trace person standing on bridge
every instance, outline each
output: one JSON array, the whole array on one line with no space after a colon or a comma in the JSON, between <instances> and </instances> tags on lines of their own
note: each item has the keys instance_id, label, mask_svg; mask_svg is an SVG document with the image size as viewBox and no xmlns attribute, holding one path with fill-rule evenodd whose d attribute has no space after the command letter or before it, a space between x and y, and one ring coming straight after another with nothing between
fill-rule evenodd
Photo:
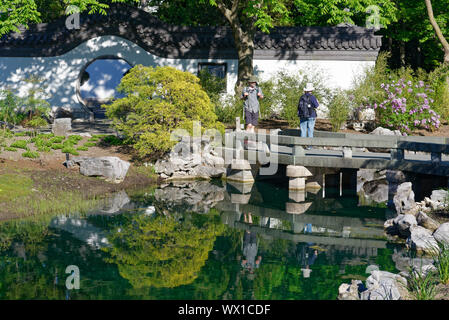
<instances>
[{"instance_id":1,"label":"person standing on bridge","mask_svg":"<svg viewBox=\"0 0 449 320\"><path fill-rule=\"evenodd\" d=\"M300 97L298 105L298 116L300 119L300 123L301 137L308 137L312 138L313 136L314 128L317 115L316 108L318 108L319 104L316 97L311 93L314 89L312 82L307 84L304 90L304 94ZM310 147L306 148L310 150Z\"/></svg>"},{"instance_id":2,"label":"person standing on bridge","mask_svg":"<svg viewBox=\"0 0 449 320\"><path fill-rule=\"evenodd\" d=\"M254 132L255 128L258 124L259 112L260 109L259 100L264 98L263 93L261 89L257 84L257 80L253 75L248 81L248 86L243 89L241 99L244 100L244 109L245 119L247 126L247 131Z\"/></svg>"}]
</instances>

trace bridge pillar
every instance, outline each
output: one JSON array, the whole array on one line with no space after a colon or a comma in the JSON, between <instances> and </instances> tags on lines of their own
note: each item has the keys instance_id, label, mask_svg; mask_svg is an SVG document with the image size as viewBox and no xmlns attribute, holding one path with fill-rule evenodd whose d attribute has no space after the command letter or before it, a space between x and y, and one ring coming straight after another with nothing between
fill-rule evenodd
<instances>
[{"instance_id":1,"label":"bridge pillar","mask_svg":"<svg viewBox=\"0 0 449 320\"><path fill-rule=\"evenodd\" d=\"M312 176L312 174L307 168L303 166L299 166L289 165L288 167L287 165L287 170L286 174L289 179L289 190L305 190L306 186L306 177Z\"/></svg>"},{"instance_id":2,"label":"bridge pillar","mask_svg":"<svg viewBox=\"0 0 449 320\"><path fill-rule=\"evenodd\" d=\"M254 182L254 180L253 176L251 172L251 168L250 164L248 160L240 159L233 159L227 173L226 180L244 183L247 183Z\"/></svg>"}]
</instances>

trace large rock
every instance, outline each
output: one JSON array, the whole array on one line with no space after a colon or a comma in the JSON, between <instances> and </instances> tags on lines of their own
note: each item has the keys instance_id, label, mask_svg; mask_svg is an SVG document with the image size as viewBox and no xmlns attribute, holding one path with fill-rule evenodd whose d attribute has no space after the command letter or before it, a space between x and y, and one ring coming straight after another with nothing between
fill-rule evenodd
<instances>
[{"instance_id":1,"label":"large rock","mask_svg":"<svg viewBox=\"0 0 449 320\"><path fill-rule=\"evenodd\" d=\"M384 271L375 270L371 272L371 274L366 281L366 286L367 290L361 293L361 300L397 300L404 299L407 295L407 288L406 290L407 283L406 279L399 275Z\"/></svg>"},{"instance_id":2,"label":"large rock","mask_svg":"<svg viewBox=\"0 0 449 320\"><path fill-rule=\"evenodd\" d=\"M411 226L409 230L410 230L410 235L407 239L406 244L408 248L413 249L420 253L428 253L430 254L435 252L435 250L438 250L438 245L435 239L430 231L420 226Z\"/></svg>"},{"instance_id":3,"label":"large rock","mask_svg":"<svg viewBox=\"0 0 449 320\"><path fill-rule=\"evenodd\" d=\"M430 199L433 201L444 203L447 202L449 196L449 192L445 190L433 190Z\"/></svg>"},{"instance_id":4,"label":"large rock","mask_svg":"<svg viewBox=\"0 0 449 320\"><path fill-rule=\"evenodd\" d=\"M414 193L412 189L412 182L406 182L399 185L397 189L396 195L394 196L393 200L396 210L398 214L405 213L415 213L412 211L416 210L417 206L414 197L415 197Z\"/></svg>"},{"instance_id":5,"label":"large rock","mask_svg":"<svg viewBox=\"0 0 449 320\"><path fill-rule=\"evenodd\" d=\"M400 214L393 220L393 224L396 228L397 231L401 236L407 238L410 234L410 228L413 226L417 226L417 222L416 218L412 215L404 215Z\"/></svg>"},{"instance_id":6,"label":"large rock","mask_svg":"<svg viewBox=\"0 0 449 320\"><path fill-rule=\"evenodd\" d=\"M424 276L429 272L437 271L434 265L434 260L429 258L419 257L415 258L411 258L409 253L403 252L396 252L392 254L392 259L395 263L396 270L402 271L400 272L408 277L412 271L413 272L418 273Z\"/></svg>"},{"instance_id":7,"label":"large rock","mask_svg":"<svg viewBox=\"0 0 449 320\"><path fill-rule=\"evenodd\" d=\"M417 216L416 218L418 225L419 225L433 232L436 230L440 227L440 223L439 223L433 219L427 216L427 214L421 211L420 211Z\"/></svg>"},{"instance_id":8,"label":"large rock","mask_svg":"<svg viewBox=\"0 0 449 320\"><path fill-rule=\"evenodd\" d=\"M364 286L363 287L363 283L359 280L352 280L350 285L345 283L341 285L340 284L339 291L338 300L360 300L359 291L362 291Z\"/></svg>"},{"instance_id":9,"label":"large rock","mask_svg":"<svg viewBox=\"0 0 449 320\"><path fill-rule=\"evenodd\" d=\"M393 131L389 129L381 127L378 127L369 134L378 135L390 135L394 136L394 135L398 136L402 136L401 132L398 130Z\"/></svg>"},{"instance_id":10,"label":"large rock","mask_svg":"<svg viewBox=\"0 0 449 320\"><path fill-rule=\"evenodd\" d=\"M445 246L449 246L449 223L444 223L439 226L439 227L433 234L433 236L435 239L437 241L445 245Z\"/></svg>"},{"instance_id":11,"label":"large rock","mask_svg":"<svg viewBox=\"0 0 449 320\"><path fill-rule=\"evenodd\" d=\"M69 118L58 118L56 119L55 119L53 124L52 127L52 132L57 136L68 136L72 129L71 124L73 119Z\"/></svg>"},{"instance_id":12,"label":"large rock","mask_svg":"<svg viewBox=\"0 0 449 320\"><path fill-rule=\"evenodd\" d=\"M122 182L125 178L128 170L130 166L130 163L121 159L117 157L76 157L72 159L75 163L79 164L80 168L80 174L87 176L97 176L104 177L108 181L117 183Z\"/></svg>"},{"instance_id":13,"label":"large rock","mask_svg":"<svg viewBox=\"0 0 449 320\"><path fill-rule=\"evenodd\" d=\"M187 141L190 139L184 139L178 143L165 158L157 161L154 167L156 172L164 179L173 180L209 179L223 176L226 172L224 165L224 159L216 154L209 141L197 139L194 141Z\"/></svg>"}]
</instances>

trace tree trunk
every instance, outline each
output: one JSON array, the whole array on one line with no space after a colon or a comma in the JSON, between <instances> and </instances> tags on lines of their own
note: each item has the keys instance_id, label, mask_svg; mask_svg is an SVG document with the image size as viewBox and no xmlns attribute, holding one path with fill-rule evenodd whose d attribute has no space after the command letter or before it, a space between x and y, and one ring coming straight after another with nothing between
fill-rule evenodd
<instances>
[{"instance_id":1,"label":"tree trunk","mask_svg":"<svg viewBox=\"0 0 449 320\"><path fill-rule=\"evenodd\" d=\"M239 0L235 0L231 2L231 7L228 7L224 1L216 1L217 6L224 16L230 25L233 34L234 42L238 56L238 74L237 81L235 85L235 94L240 95L242 90L246 83L246 82L253 73L254 36L256 28L253 23L249 25L242 23L239 17Z\"/></svg>"},{"instance_id":2,"label":"tree trunk","mask_svg":"<svg viewBox=\"0 0 449 320\"><path fill-rule=\"evenodd\" d=\"M429 18L431 24L434 29L437 36L439 40L443 47L444 53L444 62L445 64L449 64L449 44L445 38L434 16L431 0L425 0L426 5Z\"/></svg>"},{"instance_id":3,"label":"tree trunk","mask_svg":"<svg viewBox=\"0 0 449 320\"><path fill-rule=\"evenodd\" d=\"M231 26L233 31L234 40L238 55L238 74L237 81L235 85L235 90L236 94L240 95L243 88L246 84L247 80L253 75L253 65L254 43L253 36L251 32L246 32L239 26Z\"/></svg>"}]
</instances>

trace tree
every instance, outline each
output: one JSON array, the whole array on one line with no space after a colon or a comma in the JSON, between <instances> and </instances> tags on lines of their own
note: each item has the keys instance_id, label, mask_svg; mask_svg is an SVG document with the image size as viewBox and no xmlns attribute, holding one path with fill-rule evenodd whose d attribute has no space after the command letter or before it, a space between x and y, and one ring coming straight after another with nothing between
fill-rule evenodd
<instances>
[{"instance_id":1,"label":"tree","mask_svg":"<svg viewBox=\"0 0 449 320\"><path fill-rule=\"evenodd\" d=\"M211 101L199 83L199 79L191 73L178 70L172 67L145 67L141 65L137 65L128 72L122 79L117 89L126 96L116 100L111 104L102 106L106 109L106 115L113 120L113 125L126 136L127 142L132 143L134 148L138 151L141 157L151 156L155 157L168 151L177 142L170 139L171 132L175 129L185 129L192 135L194 121L199 121L203 130L211 128L224 132L224 126L218 122Z\"/></svg>"},{"instance_id":2,"label":"tree","mask_svg":"<svg viewBox=\"0 0 449 320\"><path fill-rule=\"evenodd\" d=\"M431 0L425 0L425 2L429 19L432 26L438 39L443 47L444 53L444 62L445 64L449 64L449 44L443 34L434 16Z\"/></svg>"}]
</instances>

